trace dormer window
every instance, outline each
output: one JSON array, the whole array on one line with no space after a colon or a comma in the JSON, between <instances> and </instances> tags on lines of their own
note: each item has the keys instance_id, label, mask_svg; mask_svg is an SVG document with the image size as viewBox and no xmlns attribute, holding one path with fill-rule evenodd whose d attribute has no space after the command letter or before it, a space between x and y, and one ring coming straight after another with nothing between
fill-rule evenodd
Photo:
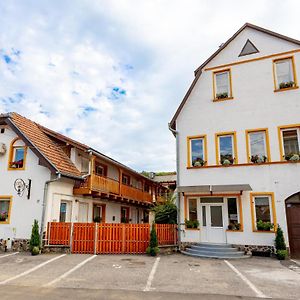
<instances>
[{"instance_id":1,"label":"dormer window","mask_svg":"<svg viewBox=\"0 0 300 300\"><path fill-rule=\"evenodd\" d=\"M27 150L27 148L23 141L21 139L17 138L11 143L9 159L9 165L8 169L11 170L24 170L25 168L25 162Z\"/></svg>"},{"instance_id":2,"label":"dormer window","mask_svg":"<svg viewBox=\"0 0 300 300\"><path fill-rule=\"evenodd\" d=\"M213 77L214 97L214 101L226 100L233 99L232 94L231 74L230 68L226 70L218 71L213 73Z\"/></svg>"},{"instance_id":3,"label":"dormer window","mask_svg":"<svg viewBox=\"0 0 300 300\"><path fill-rule=\"evenodd\" d=\"M277 59L273 61L274 73L274 77L275 91L280 91L290 89L297 88L295 67L294 65L294 61L293 57L290 57L282 59Z\"/></svg>"}]
</instances>

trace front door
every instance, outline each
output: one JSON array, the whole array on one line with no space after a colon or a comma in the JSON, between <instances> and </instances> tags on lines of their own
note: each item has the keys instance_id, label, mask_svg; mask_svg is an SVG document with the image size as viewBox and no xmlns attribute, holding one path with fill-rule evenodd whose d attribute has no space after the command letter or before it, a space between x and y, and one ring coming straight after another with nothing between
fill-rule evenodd
<instances>
[{"instance_id":1,"label":"front door","mask_svg":"<svg viewBox=\"0 0 300 300\"><path fill-rule=\"evenodd\" d=\"M300 217L299 219L300 213L300 203L289 203L289 200L287 200L286 205L287 222L288 228L289 239L289 243L291 254L292 257L296 258L300 258Z\"/></svg>"},{"instance_id":2,"label":"front door","mask_svg":"<svg viewBox=\"0 0 300 300\"><path fill-rule=\"evenodd\" d=\"M224 198L200 198L201 206L201 241L211 243L226 243L225 233L224 220L223 218L224 214Z\"/></svg>"}]
</instances>

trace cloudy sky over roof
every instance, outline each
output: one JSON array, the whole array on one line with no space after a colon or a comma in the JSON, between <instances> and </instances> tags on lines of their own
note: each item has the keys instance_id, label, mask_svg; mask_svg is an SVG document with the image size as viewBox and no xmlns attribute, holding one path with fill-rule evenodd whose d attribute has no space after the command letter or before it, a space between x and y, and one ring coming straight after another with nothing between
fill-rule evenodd
<instances>
[{"instance_id":1,"label":"cloudy sky over roof","mask_svg":"<svg viewBox=\"0 0 300 300\"><path fill-rule=\"evenodd\" d=\"M175 140L167 126L193 78L193 71L224 42L246 22L252 23L300 40L300 29L298 22L298 16L300 8L298 1L225 1L139 0L75 1L56 0L42 1L0 1L1 28L0 37L0 112L15 111L33 120L91 146L104 153L139 171L143 170L152 171L175 170Z\"/></svg>"}]
</instances>

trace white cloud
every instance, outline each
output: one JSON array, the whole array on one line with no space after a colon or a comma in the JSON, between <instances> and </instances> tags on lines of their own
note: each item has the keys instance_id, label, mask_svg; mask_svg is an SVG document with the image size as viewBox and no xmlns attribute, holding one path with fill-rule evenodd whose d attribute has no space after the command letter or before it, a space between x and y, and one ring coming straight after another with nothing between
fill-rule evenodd
<instances>
[{"instance_id":1,"label":"white cloud","mask_svg":"<svg viewBox=\"0 0 300 300\"><path fill-rule=\"evenodd\" d=\"M247 21L299 39L300 31L298 24L299 5L297 1L254 1L248 2L232 0L227 1L191 0L157 0L55 1L36 2L32 0L20 1L0 2L1 17L0 50L0 111L16 111L53 129L65 133L138 170L175 170L175 139L167 129L167 125L186 91L189 83L193 77L193 71L223 42L227 39ZM7 64L3 58L3 53L12 56L13 49L22 51L19 56L14 57L15 64Z\"/></svg>"}]
</instances>

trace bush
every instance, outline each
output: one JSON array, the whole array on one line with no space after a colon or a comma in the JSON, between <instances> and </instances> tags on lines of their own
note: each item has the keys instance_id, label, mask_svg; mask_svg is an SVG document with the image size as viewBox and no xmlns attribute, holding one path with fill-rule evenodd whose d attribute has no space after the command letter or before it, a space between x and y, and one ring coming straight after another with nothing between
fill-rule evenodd
<instances>
[{"instance_id":1,"label":"bush","mask_svg":"<svg viewBox=\"0 0 300 300\"><path fill-rule=\"evenodd\" d=\"M34 223L32 227L32 230L30 242L30 250L33 255L33 250L36 246L37 247L39 251L40 247L40 243L39 228L38 221L36 220L34 220Z\"/></svg>"},{"instance_id":2,"label":"bush","mask_svg":"<svg viewBox=\"0 0 300 300\"><path fill-rule=\"evenodd\" d=\"M149 245L146 250L146 253L151 255L152 256L156 256L158 254L159 250L158 245L158 241L155 226L155 222L154 224L153 222L152 227L150 234L150 241Z\"/></svg>"},{"instance_id":3,"label":"bush","mask_svg":"<svg viewBox=\"0 0 300 300\"><path fill-rule=\"evenodd\" d=\"M37 255L41 252L40 251L39 247L35 246L34 246L31 251L31 254L33 255Z\"/></svg>"},{"instance_id":4,"label":"bush","mask_svg":"<svg viewBox=\"0 0 300 300\"><path fill-rule=\"evenodd\" d=\"M187 220L186 218L185 223L186 227L189 228L198 228L199 226L199 221L197 220Z\"/></svg>"},{"instance_id":5,"label":"bush","mask_svg":"<svg viewBox=\"0 0 300 300\"><path fill-rule=\"evenodd\" d=\"M170 201L167 201L166 203L156 206L153 210L155 213L155 223L158 224L177 224L177 208L175 204Z\"/></svg>"},{"instance_id":6,"label":"bush","mask_svg":"<svg viewBox=\"0 0 300 300\"><path fill-rule=\"evenodd\" d=\"M265 222L261 220L260 219L257 223L257 230L268 231L269 231L274 228L274 224L270 222Z\"/></svg>"},{"instance_id":7,"label":"bush","mask_svg":"<svg viewBox=\"0 0 300 300\"><path fill-rule=\"evenodd\" d=\"M285 260L285 259L288 255L288 251L286 250L278 250L276 254L277 258L280 260Z\"/></svg>"}]
</instances>

